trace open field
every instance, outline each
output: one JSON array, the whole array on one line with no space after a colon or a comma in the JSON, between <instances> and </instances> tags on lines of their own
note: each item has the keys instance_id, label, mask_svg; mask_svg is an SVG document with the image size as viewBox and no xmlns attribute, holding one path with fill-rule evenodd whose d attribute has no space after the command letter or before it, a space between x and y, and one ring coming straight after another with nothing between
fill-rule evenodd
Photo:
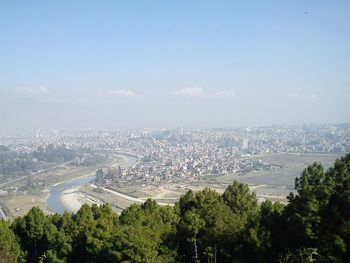
<instances>
[{"instance_id":1,"label":"open field","mask_svg":"<svg viewBox=\"0 0 350 263\"><path fill-rule=\"evenodd\" d=\"M279 200L280 201L286 201L285 197L294 190L294 184L295 178L300 176L301 172L309 165L315 162L319 162L327 169L333 164L336 159L340 157L339 155L311 154L291 154L283 153L279 154L273 154L255 157L250 157L272 164L282 165L282 168L270 171L254 171L243 174L230 174L215 178L218 182L228 184L235 180L245 183L253 187L257 195L265 199L270 199L273 201Z\"/></svg>"},{"instance_id":2,"label":"open field","mask_svg":"<svg viewBox=\"0 0 350 263\"><path fill-rule=\"evenodd\" d=\"M231 174L219 177L217 178L217 182L230 183L234 180L238 180L245 183L256 185L264 184L267 185L287 185L294 186L294 179L299 176L304 169L309 165L315 162L321 162L322 165L327 168L331 166L339 155L308 154L288 154L283 153L279 154L273 154L256 157L250 157L254 159L259 159L265 162L272 164L282 165L282 168L270 171L254 171L243 174Z\"/></svg>"},{"instance_id":3,"label":"open field","mask_svg":"<svg viewBox=\"0 0 350 263\"><path fill-rule=\"evenodd\" d=\"M5 204L11 214L6 216L10 217L24 216L31 208L35 206L39 207L45 211L45 212L50 213L46 208L46 203L47 193L43 193L42 195L36 196L31 196L27 195L23 196L15 196L11 197L1 198L1 202Z\"/></svg>"}]
</instances>

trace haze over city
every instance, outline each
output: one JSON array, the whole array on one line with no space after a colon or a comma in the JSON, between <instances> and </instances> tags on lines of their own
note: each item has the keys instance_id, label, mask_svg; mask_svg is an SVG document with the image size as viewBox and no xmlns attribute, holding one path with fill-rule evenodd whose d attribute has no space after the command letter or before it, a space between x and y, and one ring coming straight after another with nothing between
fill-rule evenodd
<instances>
[{"instance_id":1,"label":"haze over city","mask_svg":"<svg viewBox=\"0 0 350 263\"><path fill-rule=\"evenodd\" d=\"M193 128L232 127L243 125L254 125L310 123L337 123L349 121L350 111L350 62L349 58L350 34L349 1L154 1L102 1L97 4L92 1L31 1L0 1L0 101L1 131L72 128L130 128L189 127Z\"/></svg>"}]
</instances>

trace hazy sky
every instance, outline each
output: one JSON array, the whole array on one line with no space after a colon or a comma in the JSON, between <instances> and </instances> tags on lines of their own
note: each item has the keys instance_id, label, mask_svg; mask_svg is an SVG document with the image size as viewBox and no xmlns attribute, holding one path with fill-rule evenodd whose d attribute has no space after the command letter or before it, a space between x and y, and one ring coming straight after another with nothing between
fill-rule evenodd
<instances>
[{"instance_id":1,"label":"hazy sky","mask_svg":"<svg viewBox=\"0 0 350 263\"><path fill-rule=\"evenodd\" d=\"M350 0L328 0L220 1L154 1L125 0L121 1L29 1L0 0L0 129L17 130L40 128L66 128L103 127L111 128L140 127L227 127L240 125L271 124L275 123L336 122L350 121Z\"/></svg>"}]
</instances>

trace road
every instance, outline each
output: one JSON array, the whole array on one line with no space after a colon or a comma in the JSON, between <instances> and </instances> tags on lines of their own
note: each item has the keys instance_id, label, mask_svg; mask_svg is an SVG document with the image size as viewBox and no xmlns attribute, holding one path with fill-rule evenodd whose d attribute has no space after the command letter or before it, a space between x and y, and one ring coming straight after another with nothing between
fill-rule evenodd
<instances>
[{"instance_id":1,"label":"road","mask_svg":"<svg viewBox=\"0 0 350 263\"><path fill-rule=\"evenodd\" d=\"M121 193L114 190L108 189L104 187L99 187L102 189L107 192L111 193L120 197L127 200L139 203L143 203L146 201L143 199L137 198ZM168 205L173 206L173 204L172 204L157 202L160 205ZM93 185L91 186L98 187L94 185Z\"/></svg>"},{"instance_id":2,"label":"road","mask_svg":"<svg viewBox=\"0 0 350 263\"><path fill-rule=\"evenodd\" d=\"M0 188L1 187L10 183L21 180L25 178L26 178L26 176L22 176L22 177L17 178L13 180L5 182L5 183L0 184Z\"/></svg>"}]
</instances>

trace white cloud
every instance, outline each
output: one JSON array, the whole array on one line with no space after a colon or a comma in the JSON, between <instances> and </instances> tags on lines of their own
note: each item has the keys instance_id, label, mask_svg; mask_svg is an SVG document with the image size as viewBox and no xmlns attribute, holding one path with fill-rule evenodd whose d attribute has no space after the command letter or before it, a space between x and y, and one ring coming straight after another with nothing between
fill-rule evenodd
<instances>
[{"instance_id":1,"label":"white cloud","mask_svg":"<svg viewBox=\"0 0 350 263\"><path fill-rule=\"evenodd\" d=\"M301 101L318 101L320 99L318 95L311 93L313 94L308 94L292 93L287 94L287 95L290 100Z\"/></svg>"},{"instance_id":2,"label":"white cloud","mask_svg":"<svg viewBox=\"0 0 350 263\"><path fill-rule=\"evenodd\" d=\"M314 94L310 94L307 98L310 100L319 100L320 99L318 95Z\"/></svg>"},{"instance_id":3,"label":"white cloud","mask_svg":"<svg viewBox=\"0 0 350 263\"><path fill-rule=\"evenodd\" d=\"M188 97L201 97L205 96L205 92L203 88L201 87L186 87L188 88L181 89L174 92L173 94L177 96Z\"/></svg>"},{"instance_id":4,"label":"white cloud","mask_svg":"<svg viewBox=\"0 0 350 263\"><path fill-rule=\"evenodd\" d=\"M220 90L212 92L207 92L204 88L200 87L186 87L188 88L181 89L174 92L173 91L173 95L178 96L184 97L201 98L231 98L236 96L236 92L233 90Z\"/></svg>"},{"instance_id":5,"label":"white cloud","mask_svg":"<svg viewBox=\"0 0 350 263\"><path fill-rule=\"evenodd\" d=\"M103 93L102 94L102 95L107 96L119 97L130 98L140 97L140 94L138 94L135 92L131 90L128 90L121 89L117 90L113 90Z\"/></svg>"},{"instance_id":6,"label":"white cloud","mask_svg":"<svg viewBox=\"0 0 350 263\"><path fill-rule=\"evenodd\" d=\"M16 93L22 95L30 95L43 94L47 94L49 92L47 88L44 86L36 87L32 87L26 86L28 87L16 87Z\"/></svg>"}]
</instances>

